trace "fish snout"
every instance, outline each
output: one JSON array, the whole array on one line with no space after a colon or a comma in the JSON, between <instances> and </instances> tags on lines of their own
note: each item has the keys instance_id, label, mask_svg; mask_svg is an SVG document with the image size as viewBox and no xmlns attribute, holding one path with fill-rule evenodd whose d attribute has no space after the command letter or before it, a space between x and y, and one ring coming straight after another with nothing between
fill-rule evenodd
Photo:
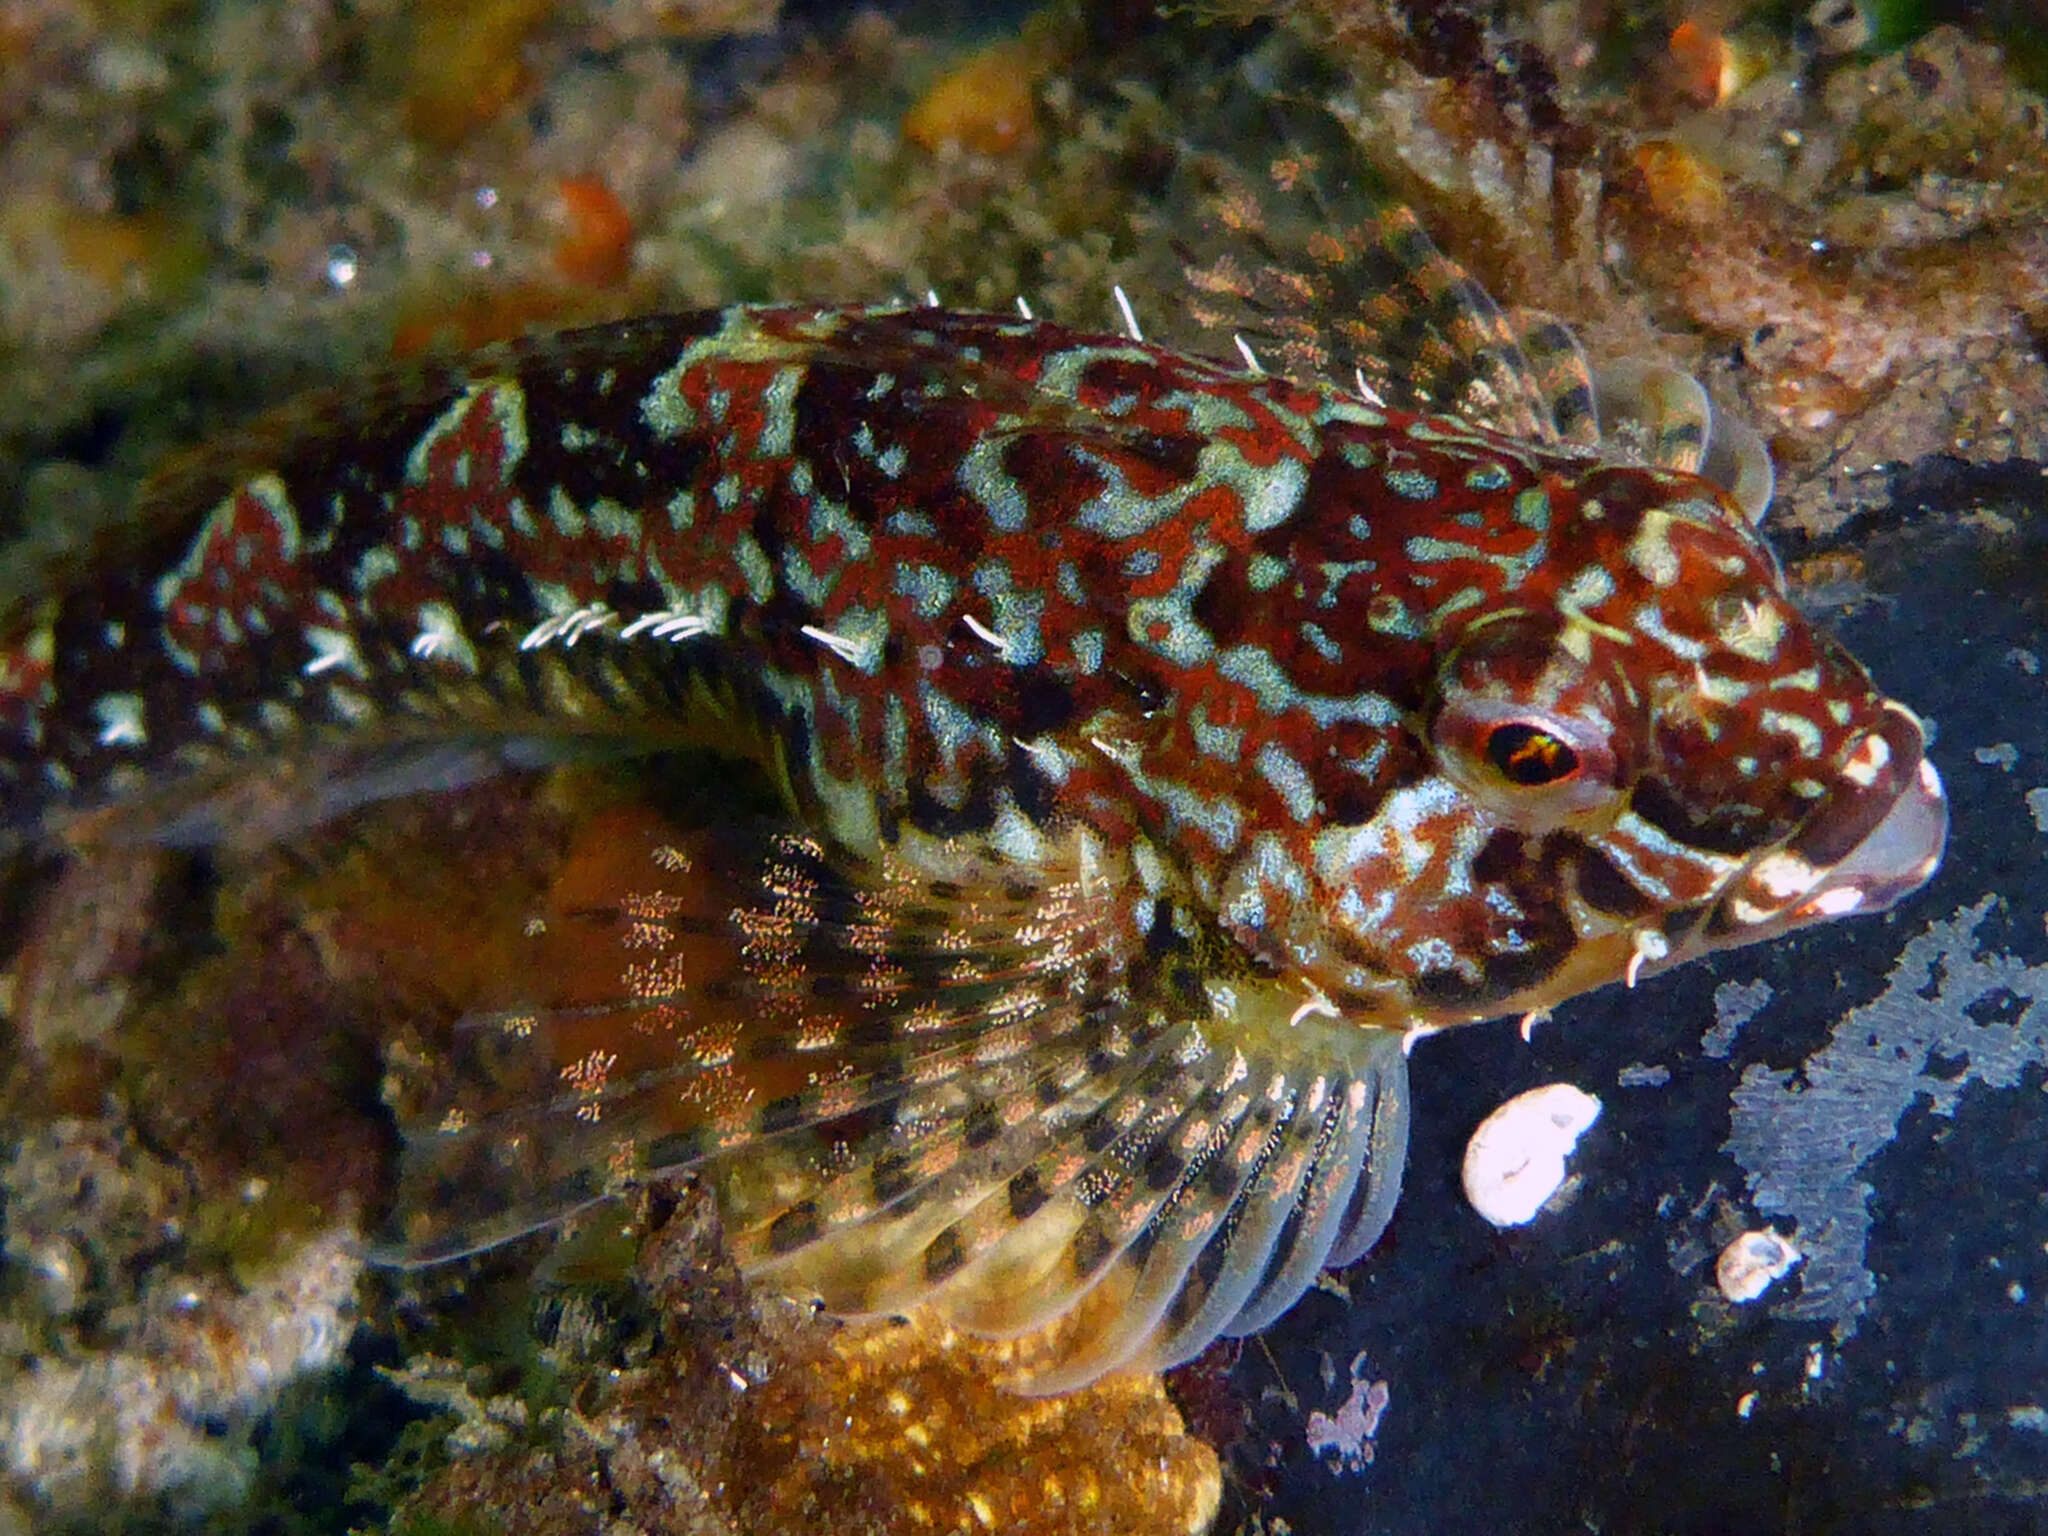
<instances>
[{"instance_id":1,"label":"fish snout","mask_svg":"<svg viewBox=\"0 0 2048 1536\"><path fill-rule=\"evenodd\" d=\"M1734 883L1720 904L1720 929L1741 934L1741 943L1837 916L1882 911L1924 885L1939 866L1948 840L1948 802L1941 776L1924 754L1924 727L1905 707L1887 702L1884 719L1855 744L1844 763L1836 790L1791 842L1760 855Z\"/></svg>"}]
</instances>

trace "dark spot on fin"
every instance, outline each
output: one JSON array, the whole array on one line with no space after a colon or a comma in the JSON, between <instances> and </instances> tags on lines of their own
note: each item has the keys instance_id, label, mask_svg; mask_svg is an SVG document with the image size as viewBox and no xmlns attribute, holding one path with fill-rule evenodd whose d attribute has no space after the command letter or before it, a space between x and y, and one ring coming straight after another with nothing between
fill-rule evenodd
<instances>
[{"instance_id":1,"label":"dark spot on fin","mask_svg":"<svg viewBox=\"0 0 2048 1536\"><path fill-rule=\"evenodd\" d=\"M1161 1192L1171 1190L1179 1183L1187 1167L1186 1160L1168 1146L1160 1146L1147 1160L1144 1170L1145 1185L1150 1191Z\"/></svg>"},{"instance_id":2,"label":"dark spot on fin","mask_svg":"<svg viewBox=\"0 0 2048 1536\"><path fill-rule=\"evenodd\" d=\"M1068 1247L1068 1268L1075 1279L1084 1281L1093 1277L1113 1253L1113 1244L1097 1223L1089 1221L1075 1234Z\"/></svg>"},{"instance_id":3,"label":"dark spot on fin","mask_svg":"<svg viewBox=\"0 0 2048 1536\"><path fill-rule=\"evenodd\" d=\"M1552 314L1518 308L1507 316L1549 409L1552 424L1560 441L1591 449L1601 441L1593 376L1586 355L1572 330Z\"/></svg>"},{"instance_id":4,"label":"dark spot on fin","mask_svg":"<svg viewBox=\"0 0 2048 1536\"><path fill-rule=\"evenodd\" d=\"M870 1182L877 1205L888 1205L899 1199L914 1186L915 1180L910 1171L908 1158L900 1152L886 1152L876 1157L873 1165Z\"/></svg>"},{"instance_id":5,"label":"dark spot on fin","mask_svg":"<svg viewBox=\"0 0 2048 1536\"><path fill-rule=\"evenodd\" d=\"M935 1284L942 1282L958 1271L965 1262L966 1254L958 1234L950 1227L929 1243L925 1249L923 1267L926 1279Z\"/></svg>"},{"instance_id":6,"label":"dark spot on fin","mask_svg":"<svg viewBox=\"0 0 2048 1536\"><path fill-rule=\"evenodd\" d=\"M815 1241L821 1231L816 1204L806 1201L787 1209L770 1224L769 1243L772 1252L786 1254Z\"/></svg>"},{"instance_id":7,"label":"dark spot on fin","mask_svg":"<svg viewBox=\"0 0 2048 1536\"><path fill-rule=\"evenodd\" d=\"M1044 1206L1048 1197L1035 1170L1027 1168L1011 1178L1007 1187L1010 1212L1013 1219L1021 1223L1034 1215Z\"/></svg>"},{"instance_id":8,"label":"dark spot on fin","mask_svg":"<svg viewBox=\"0 0 2048 1536\"><path fill-rule=\"evenodd\" d=\"M993 1141L1002 1131L1002 1123L997 1106L986 1101L975 1103L967 1115L963 1130L963 1141L970 1150L978 1150Z\"/></svg>"},{"instance_id":9,"label":"dark spot on fin","mask_svg":"<svg viewBox=\"0 0 2048 1536\"><path fill-rule=\"evenodd\" d=\"M757 1118L758 1131L765 1136L773 1136L792 1129L806 1122L808 1099L804 1094L792 1094L772 1101L763 1107Z\"/></svg>"}]
</instances>

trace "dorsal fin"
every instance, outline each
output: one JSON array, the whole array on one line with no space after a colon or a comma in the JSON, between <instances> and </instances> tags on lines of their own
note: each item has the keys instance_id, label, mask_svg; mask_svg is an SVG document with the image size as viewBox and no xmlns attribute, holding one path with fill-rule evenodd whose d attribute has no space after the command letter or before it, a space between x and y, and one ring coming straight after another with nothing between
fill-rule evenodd
<instances>
[{"instance_id":1,"label":"dorsal fin","mask_svg":"<svg viewBox=\"0 0 2048 1536\"><path fill-rule=\"evenodd\" d=\"M1772 499L1773 473L1764 441L1745 422L1715 410L1698 381L1670 365L1621 362L1595 372L1572 330L1557 317L1535 310L1503 311L1474 279L1434 245L1411 210L1393 201L1334 114L1304 102L1273 97L1264 104L1280 152L1255 171L1224 154L1192 149L1182 160L1191 199L1201 212L1198 234L1174 241L1189 295L1185 325L1171 336L1176 345L1215 356L1243 355L1265 371L1356 386L1369 402L1398 410L1447 414L1517 437L1705 475L1725 487L1754 522Z\"/></svg>"},{"instance_id":2,"label":"dorsal fin","mask_svg":"<svg viewBox=\"0 0 2048 1536\"><path fill-rule=\"evenodd\" d=\"M1591 450L1599 447L1603 438L1593 371L1578 337L1564 321L1544 311L1516 307L1507 317L1548 405L1551 419L1561 441Z\"/></svg>"},{"instance_id":3,"label":"dorsal fin","mask_svg":"<svg viewBox=\"0 0 2048 1536\"><path fill-rule=\"evenodd\" d=\"M1266 371L1363 385L1377 402L1398 410L1446 414L1542 443L1584 442L1578 414L1561 426L1551 406L1587 381L1580 356L1546 331L1541 368L1525 350L1511 322L1474 279L1433 244L1411 210L1387 200L1339 123L1328 113L1298 103L1274 102L1274 141L1287 147L1254 173L1223 155L1192 151L1183 162L1203 218L1200 233L1179 243L1196 350L1229 357L1243 343Z\"/></svg>"},{"instance_id":4,"label":"dorsal fin","mask_svg":"<svg viewBox=\"0 0 2048 1536\"><path fill-rule=\"evenodd\" d=\"M1717 409L1703 385L1692 374L1665 364L1623 361L1598 370L1596 391L1601 443L1607 450L1638 461L1697 474L1724 486L1753 523L1761 520L1771 501L1775 479L1768 449L1759 433L1736 414Z\"/></svg>"}]
</instances>

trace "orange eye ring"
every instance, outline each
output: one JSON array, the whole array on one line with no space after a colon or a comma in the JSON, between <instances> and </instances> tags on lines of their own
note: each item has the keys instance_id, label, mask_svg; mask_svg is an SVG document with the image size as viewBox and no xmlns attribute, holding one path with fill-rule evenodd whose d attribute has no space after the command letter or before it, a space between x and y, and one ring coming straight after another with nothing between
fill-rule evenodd
<instances>
[{"instance_id":1,"label":"orange eye ring","mask_svg":"<svg viewBox=\"0 0 2048 1536\"><path fill-rule=\"evenodd\" d=\"M1520 787L1533 788L1560 783L1575 777L1582 769L1580 757L1571 745L1544 727L1521 721L1511 721L1493 727L1486 735L1484 754L1486 761L1506 782Z\"/></svg>"},{"instance_id":2,"label":"orange eye ring","mask_svg":"<svg viewBox=\"0 0 2048 1536\"><path fill-rule=\"evenodd\" d=\"M1446 702L1430 725L1430 739L1445 763L1477 798L1510 821L1528 825L1554 825L1562 821L1600 813L1620 800L1623 776L1610 733L1597 720L1508 700L1454 698Z\"/></svg>"}]
</instances>

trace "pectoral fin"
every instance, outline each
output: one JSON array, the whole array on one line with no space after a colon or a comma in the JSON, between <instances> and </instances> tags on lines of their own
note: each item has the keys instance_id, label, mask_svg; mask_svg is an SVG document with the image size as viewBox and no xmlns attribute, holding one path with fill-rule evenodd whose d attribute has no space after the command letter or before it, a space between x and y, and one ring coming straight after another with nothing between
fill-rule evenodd
<instances>
[{"instance_id":1,"label":"pectoral fin","mask_svg":"<svg viewBox=\"0 0 2048 1536\"><path fill-rule=\"evenodd\" d=\"M412 1097L394 1262L452 1258L544 1225L653 1173L697 1168L720 1192L732 1253L747 1273L846 1315L889 1313L927 1302L971 1332L1043 1336L1014 1384L1031 1391L1065 1391L1128 1363L1164 1367L1284 1311L1332 1258L1356 1257L1386 1224L1405 1148L1406 1073L1397 1035L1311 1014L1267 978L1218 979L1214 951L1161 934L1127 938L1127 906L1101 882L1058 871L948 880L860 862L803 833L710 831L646 842L621 889L560 891L537 944L554 983L542 1005L473 1016Z\"/></svg>"}]
</instances>

